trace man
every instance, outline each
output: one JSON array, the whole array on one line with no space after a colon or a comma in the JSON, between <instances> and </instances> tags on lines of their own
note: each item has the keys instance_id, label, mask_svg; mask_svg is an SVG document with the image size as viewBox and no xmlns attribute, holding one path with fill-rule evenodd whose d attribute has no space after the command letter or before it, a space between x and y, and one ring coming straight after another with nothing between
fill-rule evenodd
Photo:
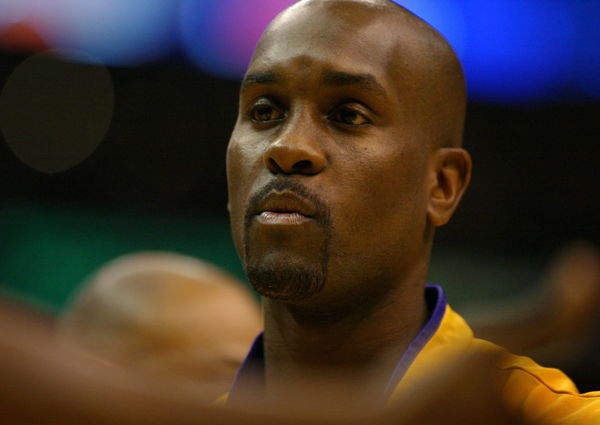
<instances>
[{"instance_id":1,"label":"man","mask_svg":"<svg viewBox=\"0 0 600 425\"><path fill-rule=\"evenodd\" d=\"M235 244L253 287L265 297L265 331L253 346L229 394L229 405L251 401L291 408L298 398L307 406L331 406L349 412L353 406L381 406L409 391L412 384L434 365L462 352L497 352L500 348L475 338L463 320L446 305L441 287L424 286L435 229L448 222L466 189L471 173L471 159L461 145L466 99L463 71L452 49L434 29L404 9L387 0L305 0L286 10L271 23L258 45L241 86L238 118L227 150L229 208ZM572 382L558 371L541 368L530 360L506 354L498 357L497 366L504 374L502 398L522 418L558 423L567 415L581 414L576 420L600 418L600 393L579 396Z\"/></svg>"},{"instance_id":2,"label":"man","mask_svg":"<svg viewBox=\"0 0 600 425\"><path fill-rule=\"evenodd\" d=\"M85 283L61 319L58 329L61 341L111 365L123 367L147 376L172 381L174 385L181 385L196 393L198 400L211 402L227 391L235 372L244 358L247 347L262 327L259 308L255 301L234 277L212 265L187 256L166 252L141 252L120 257L106 264Z\"/></svg>"},{"instance_id":3,"label":"man","mask_svg":"<svg viewBox=\"0 0 600 425\"><path fill-rule=\"evenodd\" d=\"M239 372L228 401L231 406L248 399L284 406L303 404L303 413L323 413L321 399L351 413L349 421L333 419L308 420L242 411L203 407L187 394L179 394L164 383L149 385L89 363L72 352L62 352L37 331L24 332L30 316L0 308L0 364L4 385L0 386L0 423L125 424L135 423L172 424L403 424L598 423L600 409L597 394L578 395L569 380L557 371L543 369L527 359L511 356L493 345L474 339L465 323L446 305L440 288L423 289L434 230L449 220L471 176L469 155L460 147L465 97L462 73L456 58L443 39L423 22L386 0L323 0L300 2L278 17L263 36L242 85L239 116L228 151L230 210L235 242L251 282L265 297L265 330ZM381 414L365 419L367 408L352 409L354 400L359 406L390 406Z\"/></svg>"}]
</instances>

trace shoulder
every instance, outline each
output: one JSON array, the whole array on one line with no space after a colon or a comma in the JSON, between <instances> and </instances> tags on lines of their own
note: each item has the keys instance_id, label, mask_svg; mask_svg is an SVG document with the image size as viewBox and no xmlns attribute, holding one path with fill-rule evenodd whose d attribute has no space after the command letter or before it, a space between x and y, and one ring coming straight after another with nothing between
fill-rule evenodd
<instances>
[{"instance_id":1,"label":"shoulder","mask_svg":"<svg viewBox=\"0 0 600 425\"><path fill-rule=\"evenodd\" d=\"M486 351L497 352L495 364L503 376L503 387L500 392L504 402L514 411L528 421L543 424L587 425L600 424L600 391L591 392L583 394L579 393L575 385L568 376L558 369L541 366L529 357L516 355L488 341L474 338L471 347L474 351Z\"/></svg>"},{"instance_id":2,"label":"shoulder","mask_svg":"<svg viewBox=\"0 0 600 425\"><path fill-rule=\"evenodd\" d=\"M474 337L470 328L460 315L447 306L444 316L437 331L417 358L407 377L407 384L420 376L422 371L430 369L440 362L450 361L458 356L480 353L490 353L495 360L494 365L502 376L500 394L509 409L524 418L526 422L557 425L593 425L600 424L600 391L581 394L568 376L558 369L541 366L529 357L516 355L493 343Z\"/></svg>"},{"instance_id":3,"label":"shoulder","mask_svg":"<svg viewBox=\"0 0 600 425\"><path fill-rule=\"evenodd\" d=\"M210 404L214 406L221 407L225 407L229 398L229 392L228 392L224 394L223 394L211 403Z\"/></svg>"}]
</instances>

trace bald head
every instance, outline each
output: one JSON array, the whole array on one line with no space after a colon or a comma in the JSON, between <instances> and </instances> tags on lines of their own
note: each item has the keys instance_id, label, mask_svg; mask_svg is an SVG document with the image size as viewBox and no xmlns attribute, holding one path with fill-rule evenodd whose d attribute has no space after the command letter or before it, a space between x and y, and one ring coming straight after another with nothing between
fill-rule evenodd
<instances>
[{"instance_id":1,"label":"bald head","mask_svg":"<svg viewBox=\"0 0 600 425\"><path fill-rule=\"evenodd\" d=\"M236 369L243 359L248 345L262 328L259 309L249 293L232 276L209 264L186 256L168 253L152 252L125 256L105 265L84 286L63 318L60 329L63 339L112 364L128 367L139 372L163 378L189 383L203 389L208 399L213 400L226 391Z\"/></svg>"},{"instance_id":2,"label":"bald head","mask_svg":"<svg viewBox=\"0 0 600 425\"><path fill-rule=\"evenodd\" d=\"M258 45L250 67L276 55L278 43L285 49L282 39L293 40L303 43L311 50L319 44L314 42L325 39L338 46L339 54L347 56L348 69L352 68L352 61L358 62L349 52L356 51L379 66L386 70L396 98L405 104L404 112L409 120L417 120L420 125L419 139L423 142L429 142L433 148L447 146L460 146L462 142L466 101L466 88L462 67L453 49L442 35L430 25L403 7L389 0L302 0L280 14L268 27ZM356 35L370 35L361 40Z\"/></svg>"}]
</instances>

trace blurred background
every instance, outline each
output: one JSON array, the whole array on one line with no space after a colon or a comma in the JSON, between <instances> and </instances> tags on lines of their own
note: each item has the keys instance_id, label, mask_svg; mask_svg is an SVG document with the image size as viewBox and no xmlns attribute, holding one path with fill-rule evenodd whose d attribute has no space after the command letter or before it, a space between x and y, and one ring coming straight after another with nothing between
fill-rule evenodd
<instances>
[{"instance_id":1,"label":"blurred background","mask_svg":"<svg viewBox=\"0 0 600 425\"><path fill-rule=\"evenodd\" d=\"M238 85L255 44L267 23L294 0L0 0L0 259L0 293L23 300L54 314L61 311L78 285L96 268L117 256L140 250L168 250L200 257L244 278L230 239L226 209L225 150L236 115ZM444 285L451 303L460 310L476 303L487 306L535 289L554 253L571 240L586 240L600 245L600 177L600 0L408 0L398 1L437 27L455 47L465 67L470 95L465 142L475 161L472 184L454 220L438 233L430 280Z\"/></svg>"}]
</instances>

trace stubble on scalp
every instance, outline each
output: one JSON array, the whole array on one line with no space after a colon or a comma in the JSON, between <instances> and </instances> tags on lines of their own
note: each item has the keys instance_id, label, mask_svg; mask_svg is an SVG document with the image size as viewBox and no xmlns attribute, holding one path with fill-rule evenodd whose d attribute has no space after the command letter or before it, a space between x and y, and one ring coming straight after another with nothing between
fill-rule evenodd
<instances>
[{"instance_id":1,"label":"stubble on scalp","mask_svg":"<svg viewBox=\"0 0 600 425\"><path fill-rule=\"evenodd\" d=\"M249 202L244 221L244 269L253 288L261 295L271 299L286 301L299 301L307 299L323 291L326 284L332 228L329 209L321 199L301 184L289 179L280 178L272 181L252 196ZM254 257L249 243L250 233L256 205L269 193L273 191L281 192L288 190L309 201L316 207L316 213L314 218L322 229L324 237L318 251L318 261L310 261L300 258L290 261L265 262Z\"/></svg>"}]
</instances>

